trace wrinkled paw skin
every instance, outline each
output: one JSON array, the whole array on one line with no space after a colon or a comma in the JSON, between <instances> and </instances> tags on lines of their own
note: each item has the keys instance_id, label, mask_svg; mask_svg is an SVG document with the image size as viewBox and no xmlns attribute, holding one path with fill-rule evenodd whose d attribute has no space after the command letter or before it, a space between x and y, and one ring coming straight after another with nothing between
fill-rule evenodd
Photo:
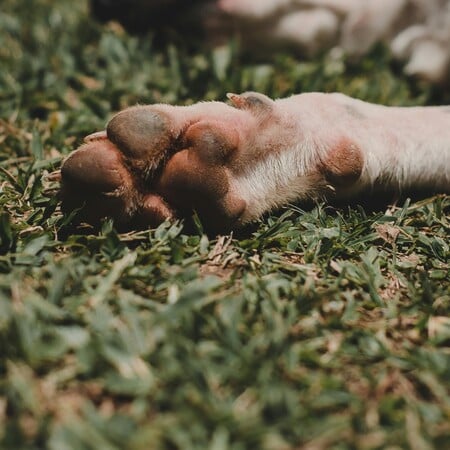
<instances>
[{"instance_id":1,"label":"wrinkled paw skin","mask_svg":"<svg viewBox=\"0 0 450 450\"><path fill-rule=\"evenodd\" d=\"M292 202L326 199L348 200L366 191L376 195L377 190L397 192L426 189L441 192L450 192L450 107L387 107L367 103L339 94L307 93L275 101L259 93L250 92L242 94L228 94L230 104L219 102L200 103L187 107L157 105L130 107L113 117L104 131L87 136L85 143L65 160L61 169L61 188L62 208L65 213L80 208L79 218L93 224L109 216L122 228L142 228L153 227L168 219L189 217L195 210L208 231L220 232L240 227L258 218L263 214Z\"/></svg>"}]
</instances>

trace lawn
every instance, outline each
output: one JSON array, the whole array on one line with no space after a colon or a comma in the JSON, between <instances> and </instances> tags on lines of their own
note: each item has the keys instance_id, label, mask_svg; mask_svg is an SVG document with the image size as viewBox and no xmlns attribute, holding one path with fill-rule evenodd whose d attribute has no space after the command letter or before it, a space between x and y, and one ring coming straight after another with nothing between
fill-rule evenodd
<instances>
[{"instance_id":1,"label":"lawn","mask_svg":"<svg viewBox=\"0 0 450 450\"><path fill-rule=\"evenodd\" d=\"M113 112L136 103L166 102L184 104L211 99L224 99L226 92L257 90L274 97L315 90L343 92L365 100L398 105L424 104L449 101L448 93L402 78L381 46L358 64L327 56L310 62L279 54L269 64L239 55L237 42L212 51L174 36L174 43L156 47L151 36L131 36L115 23L101 25L89 18L87 1L2 0L0 25L0 447L9 450L155 450L434 449L450 449L450 196L441 195L417 201L404 200L394 208L371 211L358 206L340 209L320 204L306 211L296 204L262 220L247 232L228 236L205 236L198 220L194 230L187 230L182 223L165 223L157 229L121 234L106 220L100 230L70 226L71 217L61 215L53 183L46 177L87 134L102 128Z\"/></svg>"}]
</instances>

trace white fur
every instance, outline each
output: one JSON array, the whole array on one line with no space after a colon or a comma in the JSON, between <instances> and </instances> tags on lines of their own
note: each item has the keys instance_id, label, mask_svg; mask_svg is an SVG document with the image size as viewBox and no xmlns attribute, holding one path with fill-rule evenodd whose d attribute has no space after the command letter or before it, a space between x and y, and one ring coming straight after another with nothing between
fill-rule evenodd
<instances>
[{"instance_id":1,"label":"white fur","mask_svg":"<svg viewBox=\"0 0 450 450\"><path fill-rule=\"evenodd\" d=\"M398 191L427 188L450 192L450 107L388 107L366 103L340 94L328 94L310 93L276 101L274 114L282 121L271 131L270 126L261 135L274 141L276 135L281 144L278 148L237 174L230 174L232 192L247 202L247 209L242 219L245 223L266 212L289 202L316 197L327 183L314 178L319 162L326 160L327 154L342 138L349 138L361 150L364 164L361 176L354 184L344 189L335 186L335 196L340 197L350 197L362 191L380 188ZM319 181L320 186L314 185Z\"/></svg>"},{"instance_id":2,"label":"white fur","mask_svg":"<svg viewBox=\"0 0 450 450\"><path fill-rule=\"evenodd\" d=\"M254 165L250 165L236 178L231 177L231 191L241 198L245 199L248 206L241 220L247 222L269 211L293 201L304 199L309 199L317 187L310 183L314 181L308 177L308 169L312 163L309 158L314 154L313 142L303 142L292 148L289 148L277 154L271 154Z\"/></svg>"}]
</instances>

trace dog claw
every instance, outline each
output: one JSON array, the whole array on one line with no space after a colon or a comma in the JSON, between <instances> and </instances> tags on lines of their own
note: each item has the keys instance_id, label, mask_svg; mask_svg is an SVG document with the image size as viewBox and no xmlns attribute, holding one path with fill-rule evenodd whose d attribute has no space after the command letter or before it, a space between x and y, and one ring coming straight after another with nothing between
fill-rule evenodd
<instances>
[{"instance_id":1,"label":"dog claw","mask_svg":"<svg viewBox=\"0 0 450 450\"><path fill-rule=\"evenodd\" d=\"M61 170L56 170L50 173L45 176L45 180L51 182L60 182L61 180Z\"/></svg>"},{"instance_id":2,"label":"dog claw","mask_svg":"<svg viewBox=\"0 0 450 450\"><path fill-rule=\"evenodd\" d=\"M234 107L238 109L248 110L254 112L269 112L273 104L273 100L266 96L262 94L255 92L246 92L242 94L227 93L226 95Z\"/></svg>"}]
</instances>

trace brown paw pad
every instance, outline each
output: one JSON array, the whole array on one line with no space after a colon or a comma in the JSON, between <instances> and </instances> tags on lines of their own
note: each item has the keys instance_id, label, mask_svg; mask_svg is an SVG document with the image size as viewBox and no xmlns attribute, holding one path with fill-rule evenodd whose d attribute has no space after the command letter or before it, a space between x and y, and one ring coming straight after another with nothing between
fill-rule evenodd
<instances>
[{"instance_id":1,"label":"brown paw pad","mask_svg":"<svg viewBox=\"0 0 450 450\"><path fill-rule=\"evenodd\" d=\"M239 137L237 131L217 121L212 122L206 121L202 121L194 124L188 128L184 137L184 146L191 149L205 164L212 166L219 166L225 164L236 151L239 144Z\"/></svg>"},{"instance_id":2,"label":"brown paw pad","mask_svg":"<svg viewBox=\"0 0 450 450\"><path fill-rule=\"evenodd\" d=\"M171 132L170 121L168 117L152 108L147 106L137 106L125 110L119 113L111 119L107 126L107 133L108 139L116 145L123 153L131 165L147 172L156 169L170 149L173 143L173 137Z\"/></svg>"},{"instance_id":3,"label":"brown paw pad","mask_svg":"<svg viewBox=\"0 0 450 450\"><path fill-rule=\"evenodd\" d=\"M115 146L107 140L99 140L84 145L70 155L65 161L61 169L62 182L69 185L77 190L92 192L112 192L119 188L128 181L129 175L124 167L121 155Z\"/></svg>"},{"instance_id":4,"label":"brown paw pad","mask_svg":"<svg viewBox=\"0 0 450 450\"><path fill-rule=\"evenodd\" d=\"M109 140L96 140L84 145L66 159L61 168L61 187L62 209L67 212L75 209L82 208L82 218L89 222L95 222L104 217L112 217L121 222L128 220L132 213L136 200L137 194L134 188L133 181L130 174L124 166L123 159L119 151Z\"/></svg>"},{"instance_id":5,"label":"brown paw pad","mask_svg":"<svg viewBox=\"0 0 450 450\"><path fill-rule=\"evenodd\" d=\"M361 175L364 165L363 155L361 149L350 139L344 137L337 141L335 146L330 149L325 159L320 167L320 171L324 174L326 179L336 187L346 187L350 186L358 180Z\"/></svg>"}]
</instances>

